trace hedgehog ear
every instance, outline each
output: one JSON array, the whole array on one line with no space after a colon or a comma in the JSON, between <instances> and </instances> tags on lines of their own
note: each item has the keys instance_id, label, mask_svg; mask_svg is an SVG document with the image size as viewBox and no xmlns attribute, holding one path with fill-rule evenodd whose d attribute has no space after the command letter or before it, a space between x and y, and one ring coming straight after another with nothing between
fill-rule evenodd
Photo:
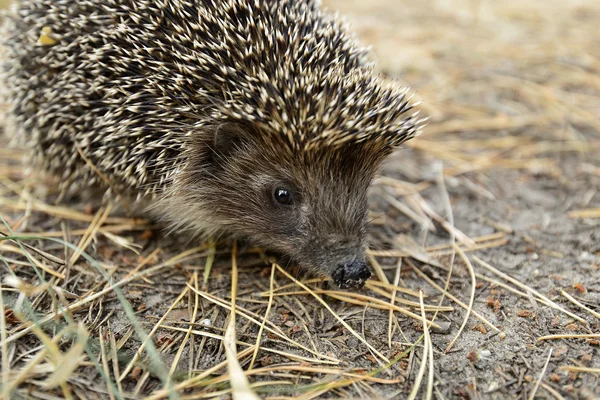
<instances>
[{"instance_id":1,"label":"hedgehog ear","mask_svg":"<svg viewBox=\"0 0 600 400\"><path fill-rule=\"evenodd\" d=\"M220 125L215 129L213 141L213 149L218 156L225 159L237 150L246 146L249 140L248 133L244 127L239 124L233 123L227 123Z\"/></svg>"}]
</instances>

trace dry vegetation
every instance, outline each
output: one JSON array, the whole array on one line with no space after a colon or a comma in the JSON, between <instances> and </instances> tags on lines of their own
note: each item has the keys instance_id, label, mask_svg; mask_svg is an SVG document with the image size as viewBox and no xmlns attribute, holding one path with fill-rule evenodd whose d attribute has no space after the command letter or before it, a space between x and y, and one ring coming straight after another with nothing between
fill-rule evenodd
<instances>
[{"instance_id":1,"label":"dry vegetation","mask_svg":"<svg viewBox=\"0 0 600 400\"><path fill-rule=\"evenodd\" d=\"M339 398L520 398L600 398L600 88L600 3L589 1L454 1L328 0L325 5L346 14L363 41L370 44L384 74L413 84L431 121L425 133L392 158L373 189L370 260L376 275L361 292L337 291L325 283L270 264L260 249L238 248L232 243L188 243L184 237L166 236L151 222L114 215L109 205L98 209L88 204L54 204L55 192L34 172L22 167L20 152L0 147L0 272L0 305L1 397L6 398L70 399L193 398Z\"/></svg>"}]
</instances>

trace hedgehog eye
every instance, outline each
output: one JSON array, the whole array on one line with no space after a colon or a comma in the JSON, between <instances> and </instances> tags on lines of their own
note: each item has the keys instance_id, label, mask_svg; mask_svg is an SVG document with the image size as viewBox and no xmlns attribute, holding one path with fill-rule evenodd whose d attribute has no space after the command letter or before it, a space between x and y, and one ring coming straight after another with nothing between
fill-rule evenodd
<instances>
[{"instance_id":1,"label":"hedgehog eye","mask_svg":"<svg viewBox=\"0 0 600 400\"><path fill-rule=\"evenodd\" d=\"M292 205L293 203L293 197L291 191L285 188L279 187L274 190L273 196L276 202L283 205Z\"/></svg>"}]
</instances>

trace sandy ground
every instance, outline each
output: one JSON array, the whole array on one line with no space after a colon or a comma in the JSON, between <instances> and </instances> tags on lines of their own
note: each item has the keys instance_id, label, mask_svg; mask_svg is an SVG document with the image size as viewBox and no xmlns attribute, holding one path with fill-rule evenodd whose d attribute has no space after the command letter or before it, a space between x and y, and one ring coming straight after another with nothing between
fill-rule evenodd
<instances>
[{"instance_id":1,"label":"sandy ground","mask_svg":"<svg viewBox=\"0 0 600 400\"><path fill-rule=\"evenodd\" d=\"M442 155L445 150L470 152L476 167L447 181L456 227L471 237L501 230L511 233L508 244L482 253L481 257L530 287L562 303L561 289L578 296L596 310L600 300L600 221L569 218L569 210L599 206L600 175L598 76L598 35L594 26L600 15L598 4L592 2L378 1L370 2L339 0L325 3L346 15L365 42L371 44L384 73L416 87L432 120L433 134L421 137L427 144L415 140L414 147L427 151L401 151L386 173L407 180L426 180L436 176L442 158L446 171L457 165L451 156ZM598 318L587 327L560 317L555 311L536 302L480 282L474 306L506 333L506 339L472 330L464 333L451 354L440 355L436 367L436 385L445 398L467 397L488 398L527 398L527 383L538 378L550 350L554 350L544 377L565 398L600 398L598 375L578 376L561 372L560 366L571 364L599 367L600 355L597 343L567 340L538 342L540 336L562 332L598 332ZM440 188L430 188L422 195L442 213ZM469 291L467 279L455 284L453 293ZM512 166L493 160L497 157L523 161ZM469 358L469 352L489 351L474 363ZM434 335L434 342L442 351L448 339ZM434 141L440 152L427 152L428 141ZM553 398L552 393L539 393L540 398ZM414 287L421 285L416 277L409 282ZM449 317L458 323L459 315Z\"/></svg>"},{"instance_id":2,"label":"sandy ground","mask_svg":"<svg viewBox=\"0 0 600 400\"><path fill-rule=\"evenodd\" d=\"M600 3L589 1L458 1L326 0L323 5L346 16L363 43L371 45L378 68L385 76L411 85L423 101L422 112L431 118L424 133L391 158L373 189L370 233L376 277L416 291L404 293L391 286L371 285L359 293L343 295L318 282L309 284L311 293L278 270L271 281L271 267L256 249L240 248L237 329L239 359L255 391L263 398L406 398L420 381L419 398L426 398L429 387L436 399L600 399L600 113ZM9 386L13 398L121 398L166 397L161 390L167 380L176 385L180 396L230 398L224 334L230 316L231 282L231 244L213 247L162 234L157 227L105 214L106 209L84 204L54 205L52 187L42 193L39 177L22 170L19 153L0 148L0 214L17 234L36 234L24 242L68 262L63 266L29 251L45 268L34 269L14 242L0 242L3 277L13 274L34 287L3 285L4 317L2 321L3 390ZM437 315L429 343L423 337L422 322L399 311L400 306L420 315L417 290L424 289L427 304L438 305L441 293L428 280L444 288L450 265L454 266L443 308ZM63 239L86 250L99 264L80 256L63 244L40 239L42 235ZM140 327L151 333L154 345L141 349ZM433 353L433 363L426 364L422 381L419 377L424 360L424 343ZM17 314L21 294L28 293L30 311ZM474 312L460 330L467 313L454 299L468 305L472 298ZM53 318L60 305L73 307L66 318ZM260 350L254 362L250 351L261 331ZM403 300L393 309L388 305L392 296ZM269 308L269 286L283 296L275 295ZM207 284L201 282L208 265L212 265ZM123 299L107 280L119 283ZM566 338L539 338L562 333ZM458 243L458 253L452 251L451 241ZM50 372L63 369L65 378ZM268 322L261 328L268 307Z\"/></svg>"}]
</instances>

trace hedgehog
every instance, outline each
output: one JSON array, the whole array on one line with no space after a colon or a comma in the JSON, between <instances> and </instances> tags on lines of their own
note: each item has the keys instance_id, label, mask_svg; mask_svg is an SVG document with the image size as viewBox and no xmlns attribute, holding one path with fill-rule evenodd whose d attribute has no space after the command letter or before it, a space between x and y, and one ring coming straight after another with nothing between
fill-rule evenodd
<instances>
[{"instance_id":1,"label":"hedgehog","mask_svg":"<svg viewBox=\"0 0 600 400\"><path fill-rule=\"evenodd\" d=\"M156 220L193 237L227 237L246 241L278 254L280 259L323 277L330 277L340 288L360 288L372 274L365 258L369 187L385 159L405 141L419 134L423 125L407 87L388 82L376 73L367 53L341 19L324 11L316 0L18 0L4 21L2 67L11 136L27 148L31 165L58 178L61 190L81 193L99 188L106 198L131 199L131 210L148 210Z\"/></svg>"}]
</instances>

